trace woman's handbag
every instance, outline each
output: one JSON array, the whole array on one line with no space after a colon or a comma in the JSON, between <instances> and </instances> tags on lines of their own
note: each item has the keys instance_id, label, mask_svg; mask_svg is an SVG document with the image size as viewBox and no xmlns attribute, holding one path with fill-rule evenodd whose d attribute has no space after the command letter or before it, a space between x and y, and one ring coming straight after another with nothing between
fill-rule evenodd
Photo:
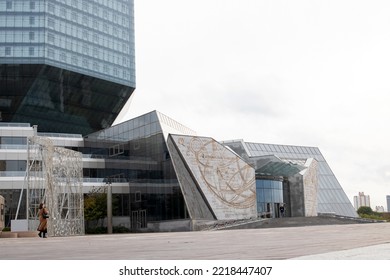
<instances>
[{"instance_id":1,"label":"woman's handbag","mask_svg":"<svg viewBox=\"0 0 390 280\"><path fill-rule=\"evenodd\" d=\"M50 218L49 217L49 215L47 213L43 213L42 215L44 219Z\"/></svg>"}]
</instances>

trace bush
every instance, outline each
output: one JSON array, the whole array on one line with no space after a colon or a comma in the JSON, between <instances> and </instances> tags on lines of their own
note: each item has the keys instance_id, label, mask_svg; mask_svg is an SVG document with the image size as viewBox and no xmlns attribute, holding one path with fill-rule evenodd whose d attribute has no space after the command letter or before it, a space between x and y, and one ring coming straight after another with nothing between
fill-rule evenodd
<instances>
[{"instance_id":1,"label":"bush","mask_svg":"<svg viewBox=\"0 0 390 280\"><path fill-rule=\"evenodd\" d=\"M362 218L376 220L387 220L386 218L381 216L380 213L374 212L372 212L374 213L370 215L366 214L360 214L359 216Z\"/></svg>"},{"instance_id":2,"label":"bush","mask_svg":"<svg viewBox=\"0 0 390 280\"><path fill-rule=\"evenodd\" d=\"M123 226L115 226L117 227L113 227L113 233L129 233L130 231L131 230Z\"/></svg>"},{"instance_id":3,"label":"bush","mask_svg":"<svg viewBox=\"0 0 390 280\"><path fill-rule=\"evenodd\" d=\"M85 231L86 234L103 234L107 233L107 228L105 227L96 227L92 228L87 228Z\"/></svg>"},{"instance_id":4,"label":"bush","mask_svg":"<svg viewBox=\"0 0 390 280\"><path fill-rule=\"evenodd\" d=\"M107 232L107 227L96 227L94 228L90 228L86 229L86 234L106 234ZM113 227L113 233L129 233L131 232L130 229L127 228L123 226L117 226Z\"/></svg>"},{"instance_id":5,"label":"bush","mask_svg":"<svg viewBox=\"0 0 390 280\"><path fill-rule=\"evenodd\" d=\"M360 217L362 214L367 215L372 215L374 211L370 208L372 207L365 206L361 206L357 211L357 212L359 215Z\"/></svg>"}]
</instances>

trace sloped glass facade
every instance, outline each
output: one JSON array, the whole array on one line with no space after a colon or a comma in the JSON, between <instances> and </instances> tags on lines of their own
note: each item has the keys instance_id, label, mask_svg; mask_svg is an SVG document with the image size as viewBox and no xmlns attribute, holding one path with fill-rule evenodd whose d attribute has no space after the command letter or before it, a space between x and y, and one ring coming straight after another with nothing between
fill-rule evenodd
<instances>
[{"instance_id":1,"label":"sloped glass facade","mask_svg":"<svg viewBox=\"0 0 390 280\"><path fill-rule=\"evenodd\" d=\"M223 143L231 148L244 158L248 158L268 155L275 155L282 159L285 159L302 165L307 158L315 158L318 162L318 212L321 213L334 213L351 217L357 217L357 214L337 179L320 151L317 147L294 146L286 145L279 145L247 142L241 141L227 141Z\"/></svg>"},{"instance_id":2,"label":"sloped glass facade","mask_svg":"<svg viewBox=\"0 0 390 280\"><path fill-rule=\"evenodd\" d=\"M119 216L132 216L132 229L146 227L146 222L182 219L187 218L186 208L177 178L174 170L160 123L157 112L150 113L87 136L84 141L84 148L79 149L85 157L103 159L105 163L104 168L84 168L84 180L93 179L99 179L104 182L110 182L114 185L121 186L124 192L115 195L115 199L119 204L114 215Z\"/></svg>"}]
</instances>

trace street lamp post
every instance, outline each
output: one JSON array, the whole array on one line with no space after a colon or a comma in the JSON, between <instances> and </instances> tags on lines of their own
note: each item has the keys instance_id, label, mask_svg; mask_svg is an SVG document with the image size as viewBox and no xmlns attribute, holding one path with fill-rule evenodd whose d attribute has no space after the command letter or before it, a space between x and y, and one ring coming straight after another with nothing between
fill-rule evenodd
<instances>
[{"instance_id":1,"label":"street lamp post","mask_svg":"<svg viewBox=\"0 0 390 280\"><path fill-rule=\"evenodd\" d=\"M107 232L108 234L112 234L113 233L112 220L112 187L111 180L110 180L106 182L107 186Z\"/></svg>"}]
</instances>

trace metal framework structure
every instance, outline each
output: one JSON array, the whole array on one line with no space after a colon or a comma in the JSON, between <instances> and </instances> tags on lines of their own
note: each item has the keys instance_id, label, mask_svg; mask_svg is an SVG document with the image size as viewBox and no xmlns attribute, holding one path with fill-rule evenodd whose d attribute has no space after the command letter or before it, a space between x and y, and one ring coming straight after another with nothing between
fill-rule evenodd
<instances>
[{"instance_id":1,"label":"metal framework structure","mask_svg":"<svg viewBox=\"0 0 390 280\"><path fill-rule=\"evenodd\" d=\"M29 230L36 230L38 219L38 208L40 203L44 203L49 210L48 233L51 236L63 236L82 235L85 233L84 226L84 201L82 187L82 158L81 153L71 150L65 148L55 147L50 139L45 137L34 136L28 139L28 164L26 180L27 182L27 218L29 221Z\"/></svg>"}]
</instances>

